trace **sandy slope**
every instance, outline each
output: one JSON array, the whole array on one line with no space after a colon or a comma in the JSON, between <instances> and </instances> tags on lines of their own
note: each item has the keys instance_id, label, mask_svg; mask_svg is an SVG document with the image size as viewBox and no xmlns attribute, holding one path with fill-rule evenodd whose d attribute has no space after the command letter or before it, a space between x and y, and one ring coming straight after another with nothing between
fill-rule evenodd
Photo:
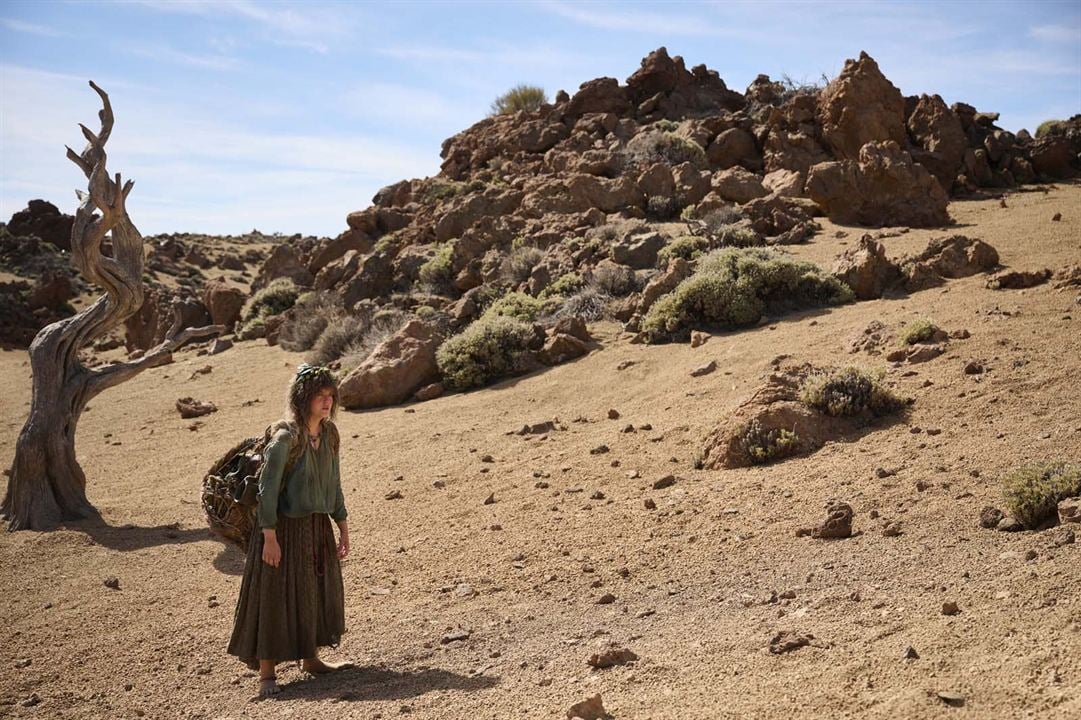
<instances>
[{"instance_id":1,"label":"sandy slope","mask_svg":"<svg viewBox=\"0 0 1081 720\"><path fill-rule=\"evenodd\" d=\"M485 390L406 407L342 416L344 477L356 548L345 566L349 633L332 657L351 656L362 668L333 678L306 681L293 666L278 670L288 684L280 700L249 703L255 680L225 651L243 558L208 535L197 499L201 474L228 446L274 419L297 356L252 341L208 360L186 353L95 400L79 428L79 455L105 523L82 523L51 534L25 533L0 535L0 581L6 589L0 636L0 716L47 718L306 718L310 717L559 718L570 704L598 691L616 718L826 717L1081 717L1081 544L1051 547L1063 529L1013 535L980 529L978 510L999 500L997 476L1026 457L1081 458L1081 310L1074 291L989 291L978 276L915 295L785 318L753 330L716 336L702 347L630 345L610 323L593 328L605 346L582 360ZM846 352L847 341L875 318L897 328L919 316L973 334L927 364L890 369L888 378L916 401L908 421L876 428L855 442L830 445L812 456L745 471L697 471L691 464L705 434L759 383L777 354L817 363L886 363ZM992 242L1008 266L1024 269L1081 262L1081 185L1011 195L1004 210L995 199L952 204L961 232ZM25 353L0 354L0 455L9 460L30 394ZM857 537L831 542L796 537L795 529L817 522L829 497L846 498L856 510ZM859 237L824 222L825 231L797 254L826 264ZM173 401L184 394L214 401L222 409L194 433L174 410ZM593 672L585 660L609 640L631 647L642 659L627 666ZM773 656L766 648L775 631L810 632L824 645ZM522 425L557 418L567 427L542 440L506 434ZM885 241L894 256L920 249L935 232L914 231ZM934 694L947 689L965 695L965 706L949 709ZM982 359L990 370L978 380L961 372L969 359ZM675 487L654 492L650 483L668 472L679 476ZM717 359L718 372L695 379L688 370ZM443 634L462 626L470 639L442 645ZM903 535L883 538L883 521L900 520ZM960 615L941 615L944 600L957 601ZM652 430L620 433L625 424L652 424ZM121 578L119 592L102 585L108 575ZM875 468L896 469L896 476L877 478ZM188 379L204 363L213 372ZM396 487L405 499L383 500ZM921 657L901 658L910 644ZM40 705L19 704L36 692Z\"/></svg>"}]
</instances>

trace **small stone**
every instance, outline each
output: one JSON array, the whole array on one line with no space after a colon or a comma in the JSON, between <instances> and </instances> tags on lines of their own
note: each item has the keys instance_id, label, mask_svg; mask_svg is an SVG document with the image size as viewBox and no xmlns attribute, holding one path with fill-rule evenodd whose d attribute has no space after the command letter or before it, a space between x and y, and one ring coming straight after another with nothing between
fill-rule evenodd
<instances>
[{"instance_id":1,"label":"small stone","mask_svg":"<svg viewBox=\"0 0 1081 720\"><path fill-rule=\"evenodd\" d=\"M459 630L445 634L441 639L441 644L448 644L453 642L464 641L470 637L470 632L467 630L459 629Z\"/></svg>"},{"instance_id":2,"label":"small stone","mask_svg":"<svg viewBox=\"0 0 1081 720\"><path fill-rule=\"evenodd\" d=\"M626 648L614 647L601 652L591 655L587 662L589 666L599 669L603 669L625 664L634 661L638 660L638 656L634 652Z\"/></svg>"},{"instance_id":3,"label":"small stone","mask_svg":"<svg viewBox=\"0 0 1081 720\"><path fill-rule=\"evenodd\" d=\"M964 367L964 373L970 375L976 375L984 373L985 369L982 363L976 360L970 360Z\"/></svg>"},{"instance_id":4,"label":"small stone","mask_svg":"<svg viewBox=\"0 0 1081 720\"><path fill-rule=\"evenodd\" d=\"M656 509L656 505L655 501L651 498L645 498L644 502L645 509L652 510Z\"/></svg>"},{"instance_id":5,"label":"small stone","mask_svg":"<svg viewBox=\"0 0 1081 720\"><path fill-rule=\"evenodd\" d=\"M568 719L578 718L580 720L608 720L609 716L603 705L601 695L598 694L583 701L574 704L565 712Z\"/></svg>"},{"instance_id":6,"label":"small stone","mask_svg":"<svg viewBox=\"0 0 1081 720\"><path fill-rule=\"evenodd\" d=\"M915 648L910 645L906 647L903 654L903 658L912 660L919 659L919 655Z\"/></svg>"},{"instance_id":7,"label":"small stone","mask_svg":"<svg viewBox=\"0 0 1081 720\"><path fill-rule=\"evenodd\" d=\"M701 366L695 368L690 371L690 375L693 377L700 377L711 373L715 371L717 367L716 361L712 360L711 361Z\"/></svg>"},{"instance_id":8,"label":"small stone","mask_svg":"<svg viewBox=\"0 0 1081 720\"><path fill-rule=\"evenodd\" d=\"M494 493L492 493L484 500L483 504L486 505L495 504L496 500Z\"/></svg>"},{"instance_id":9,"label":"small stone","mask_svg":"<svg viewBox=\"0 0 1081 720\"><path fill-rule=\"evenodd\" d=\"M385 495L385 500L393 500L402 499L403 495L400 489L395 489Z\"/></svg>"},{"instance_id":10,"label":"small stone","mask_svg":"<svg viewBox=\"0 0 1081 720\"><path fill-rule=\"evenodd\" d=\"M959 693L952 691L939 691L936 696L943 702L948 705L955 706L963 706L965 703L965 696Z\"/></svg>"},{"instance_id":11,"label":"small stone","mask_svg":"<svg viewBox=\"0 0 1081 720\"><path fill-rule=\"evenodd\" d=\"M121 589L120 588L120 579L114 576L110 576L104 580L104 585L109 588L117 590Z\"/></svg>"},{"instance_id":12,"label":"small stone","mask_svg":"<svg viewBox=\"0 0 1081 720\"><path fill-rule=\"evenodd\" d=\"M616 596L611 593L605 593L596 600L597 604L611 604L615 602Z\"/></svg>"},{"instance_id":13,"label":"small stone","mask_svg":"<svg viewBox=\"0 0 1081 720\"><path fill-rule=\"evenodd\" d=\"M961 611L957 603L953 601L947 601L942 604L941 613L947 616L954 616L960 613Z\"/></svg>"},{"instance_id":14,"label":"small stone","mask_svg":"<svg viewBox=\"0 0 1081 720\"><path fill-rule=\"evenodd\" d=\"M602 500L606 497L604 493L598 490L591 494L590 499L595 500Z\"/></svg>"},{"instance_id":15,"label":"small stone","mask_svg":"<svg viewBox=\"0 0 1081 720\"><path fill-rule=\"evenodd\" d=\"M1056 212L1051 218L1053 222L1057 222L1061 221L1062 217L1062 215L1060 212Z\"/></svg>"},{"instance_id":16,"label":"small stone","mask_svg":"<svg viewBox=\"0 0 1081 720\"><path fill-rule=\"evenodd\" d=\"M16 659L14 664L16 668L20 669L28 667L32 664L32 660L28 658L23 658L21 659Z\"/></svg>"},{"instance_id":17,"label":"small stone","mask_svg":"<svg viewBox=\"0 0 1081 720\"><path fill-rule=\"evenodd\" d=\"M1005 515L1001 510L992 506L986 506L981 510L980 517L980 526L986 529L991 529L996 528Z\"/></svg>"},{"instance_id":18,"label":"small stone","mask_svg":"<svg viewBox=\"0 0 1081 720\"><path fill-rule=\"evenodd\" d=\"M608 419L619 419L621 415L620 415L619 411L613 408L608 410Z\"/></svg>"},{"instance_id":19,"label":"small stone","mask_svg":"<svg viewBox=\"0 0 1081 720\"><path fill-rule=\"evenodd\" d=\"M884 537L895 537L901 535L902 533L901 527L899 522L893 521L895 522L889 522L883 529L882 533Z\"/></svg>"},{"instance_id":20,"label":"small stone","mask_svg":"<svg viewBox=\"0 0 1081 720\"><path fill-rule=\"evenodd\" d=\"M607 445L602 444L590 450L590 454L596 455L609 453L610 449Z\"/></svg>"},{"instance_id":21,"label":"small stone","mask_svg":"<svg viewBox=\"0 0 1081 720\"><path fill-rule=\"evenodd\" d=\"M673 475L669 474L660 478L653 483L652 489L657 490L664 489L673 486L676 482L677 478Z\"/></svg>"}]
</instances>

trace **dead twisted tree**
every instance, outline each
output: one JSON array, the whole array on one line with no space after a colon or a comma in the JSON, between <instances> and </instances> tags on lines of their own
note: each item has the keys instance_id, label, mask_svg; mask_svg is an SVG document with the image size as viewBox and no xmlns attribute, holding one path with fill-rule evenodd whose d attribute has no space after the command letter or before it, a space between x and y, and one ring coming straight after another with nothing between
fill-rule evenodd
<instances>
[{"instance_id":1,"label":"dead twisted tree","mask_svg":"<svg viewBox=\"0 0 1081 720\"><path fill-rule=\"evenodd\" d=\"M87 369L80 361L77 352L134 314L143 303L142 279L144 256L142 237L126 212L125 201L133 186L131 179L122 184L119 172L112 180L106 169L105 145L113 128L114 117L108 95L91 81L104 106L98 113L102 128L96 133L79 124L88 143L80 155L67 147L67 155L88 177L88 192L76 191L80 202L74 221L71 239L73 262L86 279L103 287L106 293L80 313L47 326L37 334L29 349L32 372L32 394L30 414L18 438L8 486L0 511L10 530L55 528L60 522L98 515L86 496L86 477L75 456L75 436L78 420L87 403L102 391L127 380L146 369L171 362L171 353L191 339L218 334L225 330L221 325L182 329L178 311L164 341L136 360ZM110 241L111 255L102 246L106 240Z\"/></svg>"}]
</instances>

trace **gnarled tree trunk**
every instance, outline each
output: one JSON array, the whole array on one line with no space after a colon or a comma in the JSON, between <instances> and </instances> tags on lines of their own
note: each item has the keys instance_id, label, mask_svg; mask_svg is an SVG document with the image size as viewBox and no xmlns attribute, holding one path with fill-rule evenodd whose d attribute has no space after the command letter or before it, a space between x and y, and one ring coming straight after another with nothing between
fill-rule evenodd
<instances>
[{"instance_id":1,"label":"gnarled tree trunk","mask_svg":"<svg viewBox=\"0 0 1081 720\"><path fill-rule=\"evenodd\" d=\"M74 442L78 420L87 403L102 391L128 379L147 368L171 362L171 353L190 339L221 333L225 328L219 325L182 330L178 312L164 341L136 360L92 368L85 367L78 358L78 350L100 337L138 310L143 301L142 277L144 256L142 237L127 214L124 203L134 183L122 183L119 172L112 180L107 173L105 146L113 127L113 114L107 94L91 81L90 86L102 97L101 128L98 134L79 124L88 143L80 155L67 147L67 155L88 177L88 193L77 192L80 202L72 229L71 245L74 264L88 280L104 287L106 294L80 313L47 326L38 333L29 349L33 379L30 415L18 438L8 486L0 511L10 529L54 529L61 521L84 518L97 513L86 497L86 477L76 459ZM102 252L105 239L111 240L112 254Z\"/></svg>"}]
</instances>

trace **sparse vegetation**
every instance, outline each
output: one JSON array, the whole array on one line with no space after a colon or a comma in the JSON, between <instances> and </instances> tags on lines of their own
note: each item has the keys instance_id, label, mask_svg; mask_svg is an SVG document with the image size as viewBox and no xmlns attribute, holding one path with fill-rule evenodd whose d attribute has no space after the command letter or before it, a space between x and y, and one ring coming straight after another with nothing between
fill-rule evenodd
<instances>
[{"instance_id":1,"label":"sparse vegetation","mask_svg":"<svg viewBox=\"0 0 1081 720\"><path fill-rule=\"evenodd\" d=\"M571 295L582 288L585 284L584 280L577 272L569 272L562 275L555 281L548 286L541 294L542 299L557 296L567 296Z\"/></svg>"},{"instance_id":2,"label":"sparse vegetation","mask_svg":"<svg viewBox=\"0 0 1081 720\"><path fill-rule=\"evenodd\" d=\"M320 365L325 365L341 358L349 347L364 331L367 325L362 318L350 315L345 315L328 324L315 342L306 358L309 363Z\"/></svg>"},{"instance_id":3,"label":"sparse vegetation","mask_svg":"<svg viewBox=\"0 0 1081 720\"><path fill-rule=\"evenodd\" d=\"M525 84L519 84L498 97L491 105L491 115L507 114L522 111L535 111L548 101L546 93L542 87Z\"/></svg>"},{"instance_id":4,"label":"sparse vegetation","mask_svg":"<svg viewBox=\"0 0 1081 720\"><path fill-rule=\"evenodd\" d=\"M847 367L813 374L804 381L800 389L800 400L817 411L833 416L853 416L869 411L876 416L891 414L904 408L905 401L882 383L882 373L872 374L859 368Z\"/></svg>"},{"instance_id":5,"label":"sparse vegetation","mask_svg":"<svg viewBox=\"0 0 1081 720\"><path fill-rule=\"evenodd\" d=\"M500 316L510 317L525 322L532 322L550 306L545 301L522 292L510 292L495 300L485 309L481 317L489 319Z\"/></svg>"},{"instance_id":6,"label":"sparse vegetation","mask_svg":"<svg viewBox=\"0 0 1081 720\"><path fill-rule=\"evenodd\" d=\"M765 464L794 454L798 446L798 435L793 431L782 428L765 429L756 417L741 428L739 435L739 443L754 464Z\"/></svg>"},{"instance_id":7,"label":"sparse vegetation","mask_svg":"<svg viewBox=\"0 0 1081 720\"><path fill-rule=\"evenodd\" d=\"M377 346L400 329L407 320L407 314L397 309L387 309L376 313L367 318L363 318L363 323L356 328L339 354L343 376L366 360ZM332 344L336 339L328 338L326 351L331 354Z\"/></svg>"},{"instance_id":8,"label":"sparse vegetation","mask_svg":"<svg viewBox=\"0 0 1081 720\"><path fill-rule=\"evenodd\" d=\"M647 202L646 213L649 218L656 221L666 221L671 219L676 213L679 208L676 199L670 196L655 195L648 198Z\"/></svg>"},{"instance_id":9,"label":"sparse vegetation","mask_svg":"<svg viewBox=\"0 0 1081 720\"><path fill-rule=\"evenodd\" d=\"M838 304L851 301L854 297L848 287L812 263L796 260L772 250L752 248L719 250L701 258L695 273L678 285L674 291L664 296L651 307L643 320L642 329L652 342L688 333L692 329L735 327L755 323L766 313L780 313L794 309Z\"/></svg>"},{"instance_id":10,"label":"sparse vegetation","mask_svg":"<svg viewBox=\"0 0 1081 720\"><path fill-rule=\"evenodd\" d=\"M463 331L445 341L436 351L437 362L447 388L462 390L485 386L497 380L523 371L530 344L535 336L530 324L509 316L482 316Z\"/></svg>"},{"instance_id":11,"label":"sparse vegetation","mask_svg":"<svg viewBox=\"0 0 1081 720\"><path fill-rule=\"evenodd\" d=\"M453 280L453 272L452 257L454 246L450 241L439 246L433 256L420 267L418 274L420 281L439 291L446 290L451 284Z\"/></svg>"},{"instance_id":12,"label":"sparse vegetation","mask_svg":"<svg viewBox=\"0 0 1081 720\"><path fill-rule=\"evenodd\" d=\"M296 302L300 293L299 289L289 278L280 278L271 282L264 288L258 291L249 301L243 312L236 331L238 338L252 337L256 330L264 325L267 318L280 314L291 308Z\"/></svg>"},{"instance_id":13,"label":"sparse vegetation","mask_svg":"<svg viewBox=\"0 0 1081 720\"><path fill-rule=\"evenodd\" d=\"M1058 502L1068 497L1081 495L1081 466L1058 462L1034 462L1016 468L1005 475L1002 480L1005 503L1010 514L1027 528L1034 530L1056 513Z\"/></svg>"},{"instance_id":14,"label":"sparse vegetation","mask_svg":"<svg viewBox=\"0 0 1081 720\"><path fill-rule=\"evenodd\" d=\"M706 163L705 150L696 142L680 135L675 132L658 129L651 129L640 132L629 141L624 152L630 161L643 165L648 165L658 162L663 162L673 166L689 161L700 168Z\"/></svg>"},{"instance_id":15,"label":"sparse vegetation","mask_svg":"<svg viewBox=\"0 0 1081 720\"><path fill-rule=\"evenodd\" d=\"M908 345L912 345L932 339L939 330L937 326L929 320L921 318L912 322L905 327L900 334L900 338L903 343Z\"/></svg>"},{"instance_id":16,"label":"sparse vegetation","mask_svg":"<svg viewBox=\"0 0 1081 720\"><path fill-rule=\"evenodd\" d=\"M777 83L782 89L781 96L782 102L786 102L796 96L807 94L816 95L822 91L830 82L829 76L823 71L817 80L809 80L806 79L796 80L786 73L783 73Z\"/></svg>"},{"instance_id":17,"label":"sparse vegetation","mask_svg":"<svg viewBox=\"0 0 1081 720\"><path fill-rule=\"evenodd\" d=\"M520 245L513 248L509 255L504 259L501 272L505 282L512 285L516 285L528 279L533 269L543 257L543 253L539 248L528 245Z\"/></svg>"}]
</instances>

